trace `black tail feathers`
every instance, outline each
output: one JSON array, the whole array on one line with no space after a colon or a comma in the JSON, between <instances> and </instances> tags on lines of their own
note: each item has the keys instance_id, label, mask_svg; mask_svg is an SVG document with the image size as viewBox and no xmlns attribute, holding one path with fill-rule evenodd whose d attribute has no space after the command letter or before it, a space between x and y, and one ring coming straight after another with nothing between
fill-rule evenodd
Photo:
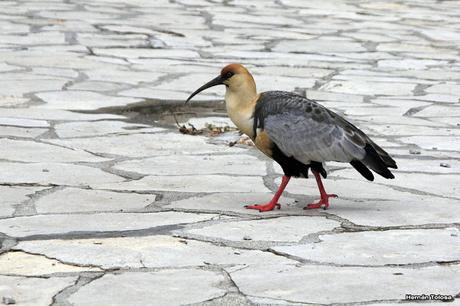
<instances>
[{"instance_id":1,"label":"black tail feathers","mask_svg":"<svg viewBox=\"0 0 460 306\"><path fill-rule=\"evenodd\" d=\"M384 150L377 146L375 150L374 146L368 143L365 147L366 154L364 158L360 161L356 160L351 161L350 164L361 174L367 179L371 181L375 178L372 173L368 168L369 168L383 177L388 179L392 179L395 177L388 168L397 168L396 162L387 154Z\"/></svg>"}]
</instances>

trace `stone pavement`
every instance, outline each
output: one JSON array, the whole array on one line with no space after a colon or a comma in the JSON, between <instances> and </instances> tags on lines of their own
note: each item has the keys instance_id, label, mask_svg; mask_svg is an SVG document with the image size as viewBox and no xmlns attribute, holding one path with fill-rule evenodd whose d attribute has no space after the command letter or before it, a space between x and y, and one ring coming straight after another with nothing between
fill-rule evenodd
<instances>
[{"instance_id":1,"label":"stone pavement","mask_svg":"<svg viewBox=\"0 0 460 306\"><path fill-rule=\"evenodd\" d=\"M0 303L23 305L241 305L367 304L394 305L405 302L405 294L442 294L460 297L460 7L457 1L412 0L402 1L280 0L272 1L244 0L222 1L186 0L2 0L0 8ZM288 90L304 94L347 116L394 156L400 168L394 180L367 181L345 164L330 163L326 188L339 195L329 210L303 211L302 207L318 197L314 180L295 180L289 185L280 210L267 213L246 210L241 206L268 200L280 180L280 168L245 143L229 147L228 142L239 137L234 131L216 136L180 134L171 122L158 114L159 110L168 113L168 105L179 105L196 88L215 76L223 65L233 62L242 62L254 73L259 90ZM202 108L175 109L181 120L220 112L224 88L212 88L195 99L209 102ZM227 120L207 117L193 120L196 126L211 122Z\"/></svg>"}]
</instances>

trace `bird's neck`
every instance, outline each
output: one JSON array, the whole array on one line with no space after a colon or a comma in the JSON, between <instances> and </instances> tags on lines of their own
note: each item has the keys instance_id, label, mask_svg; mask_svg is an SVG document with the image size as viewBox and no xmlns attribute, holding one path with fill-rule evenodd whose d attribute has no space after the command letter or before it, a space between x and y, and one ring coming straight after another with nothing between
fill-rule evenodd
<instances>
[{"instance_id":1,"label":"bird's neck","mask_svg":"<svg viewBox=\"0 0 460 306\"><path fill-rule=\"evenodd\" d=\"M236 89L232 89L231 87L227 87L226 92L225 99L227 112L230 118L240 131L252 138L253 138L253 117L255 106L259 96L256 91L255 85L253 86L244 86L244 85Z\"/></svg>"}]
</instances>

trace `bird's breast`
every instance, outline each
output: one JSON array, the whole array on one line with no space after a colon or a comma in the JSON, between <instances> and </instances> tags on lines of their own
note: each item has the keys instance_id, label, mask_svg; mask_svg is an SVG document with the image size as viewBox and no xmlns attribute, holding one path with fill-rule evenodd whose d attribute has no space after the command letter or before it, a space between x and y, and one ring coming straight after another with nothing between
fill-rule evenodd
<instances>
[{"instance_id":1,"label":"bird's breast","mask_svg":"<svg viewBox=\"0 0 460 306\"><path fill-rule=\"evenodd\" d=\"M264 130L259 130L257 133L256 137L253 139L256 147L266 155L271 158L272 158L273 154L273 147L274 145L272 141Z\"/></svg>"}]
</instances>

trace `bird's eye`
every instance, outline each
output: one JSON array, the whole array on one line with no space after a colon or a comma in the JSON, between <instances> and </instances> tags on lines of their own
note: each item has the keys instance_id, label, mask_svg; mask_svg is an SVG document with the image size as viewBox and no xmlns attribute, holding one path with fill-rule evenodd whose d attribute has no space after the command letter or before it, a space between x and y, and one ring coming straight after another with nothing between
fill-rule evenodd
<instances>
[{"instance_id":1,"label":"bird's eye","mask_svg":"<svg viewBox=\"0 0 460 306\"><path fill-rule=\"evenodd\" d=\"M233 76L234 75L233 72L229 72L231 71L227 72L225 76L226 76L227 79Z\"/></svg>"}]
</instances>

